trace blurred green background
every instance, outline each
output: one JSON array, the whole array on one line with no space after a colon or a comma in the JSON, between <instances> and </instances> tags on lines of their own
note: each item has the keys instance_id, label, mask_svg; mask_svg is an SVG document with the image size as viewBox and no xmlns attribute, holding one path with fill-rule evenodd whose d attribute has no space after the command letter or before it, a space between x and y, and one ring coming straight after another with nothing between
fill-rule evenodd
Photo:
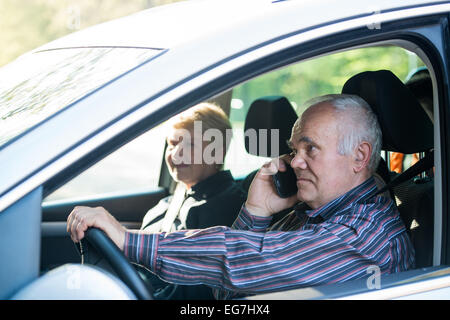
<instances>
[{"instance_id":1,"label":"blurred green background","mask_svg":"<svg viewBox=\"0 0 450 320\"><path fill-rule=\"evenodd\" d=\"M396 46L379 46L367 48L359 48L327 55L295 64L263 75L249 81L233 89L233 99L239 99L232 102L231 120L244 122L246 112L253 100L263 96L278 95L287 97L299 115L303 112L304 103L314 97L326 94L335 94L340 93L345 82L354 75L363 71L372 71L384 69L391 70L400 80L405 81L411 73L424 64L416 54Z\"/></svg>"},{"instance_id":2,"label":"blurred green background","mask_svg":"<svg viewBox=\"0 0 450 320\"><path fill-rule=\"evenodd\" d=\"M176 2L181 0L0 0L0 41L2 48L0 52L0 67L8 63L24 53L57 38L93 25L124 16L155 6Z\"/></svg>"}]
</instances>

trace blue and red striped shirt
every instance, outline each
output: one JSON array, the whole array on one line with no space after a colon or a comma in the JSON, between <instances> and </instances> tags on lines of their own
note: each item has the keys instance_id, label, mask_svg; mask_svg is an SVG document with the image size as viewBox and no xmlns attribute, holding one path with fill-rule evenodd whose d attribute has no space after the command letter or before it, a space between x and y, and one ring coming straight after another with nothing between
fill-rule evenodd
<instances>
[{"instance_id":1,"label":"blue and red striped shirt","mask_svg":"<svg viewBox=\"0 0 450 320\"><path fill-rule=\"evenodd\" d=\"M295 210L269 228L272 217L259 217L251 215L243 206L236 221L231 228L219 226L205 229L180 231L169 233L146 234L145 231L128 231L125 238L124 253L133 261L146 266L165 281L185 285L206 284L215 289L216 298L225 299L237 294L257 294L339 282L366 277L368 268L378 266L382 274L404 271L414 267L414 250L394 202L390 199L375 195L377 188L374 178L370 178L354 189L318 209L310 210L303 204L299 204Z\"/></svg>"}]
</instances>

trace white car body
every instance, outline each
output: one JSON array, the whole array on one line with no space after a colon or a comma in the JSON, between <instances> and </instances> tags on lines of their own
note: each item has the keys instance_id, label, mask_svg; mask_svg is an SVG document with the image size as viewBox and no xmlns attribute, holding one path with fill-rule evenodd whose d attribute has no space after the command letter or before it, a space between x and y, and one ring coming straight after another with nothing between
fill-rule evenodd
<instances>
[{"instance_id":1,"label":"white car body","mask_svg":"<svg viewBox=\"0 0 450 320\"><path fill-rule=\"evenodd\" d=\"M404 38L384 34L384 25L410 19L434 16L448 17L450 6L449 1L383 0L378 2L347 0L340 1L198 0L192 0L154 8L77 32L51 42L24 55L5 68L10 68L36 56L71 48L128 48L151 50L154 54L144 62L99 87L30 128L0 148L0 243L12 243L15 237L32 235L33 246L22 245L2 257L11 261L22 255L39 250L40 202L49 180L61 184L58 174L71 170L86 156L96 154L101 158L126 140L121 134L129 132L135 135L167 119L172 115L200 101L220 94L236 85L263 73L294 62L354 47L370 46L374 42L395 44L414 51L426 62L430 62L420 46ZM438 280L432 269L429 281L426 275L415 270L412 283L351 294L351 290L333 291L337 286L323 289L311 288L256 296L257 299L343 298L450 298L449 268L444 267L450 258L443 250L448 232L444 226L450 214L442 199L447 189L446 177L442 176L444 163L440 147L435 147L436 186L433 264L440 271ZM9 298L38 281L39 258L35 257L27 260L34 263L17 282L2 282L15 267L13 262L0 266L0 298ZM12 230L19 227L14 216L22 200L31 198L34 205L39 204L24 234ZM443 146L439 125L444 117L435 111L435 146ZM289 57L279 65L269 58L284 51ZM358 29L358 39L353 42L344 35ZM303 46L304 51L296 57L291 51ZM447 81L440 90L449 94ZM449 70L447 64L442 70ZM364 287L364 281L358 285Z\"/></svg>"}]
</instances>

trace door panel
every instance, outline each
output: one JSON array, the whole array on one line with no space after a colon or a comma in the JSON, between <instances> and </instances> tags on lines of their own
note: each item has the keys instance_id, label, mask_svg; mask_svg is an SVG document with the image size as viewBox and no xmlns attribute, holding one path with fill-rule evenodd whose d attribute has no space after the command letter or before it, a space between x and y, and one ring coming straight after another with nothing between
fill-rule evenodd
<instances>
[{"instance_id":1,"label":"door panel","mask_svg":"<svg viewBox=\"0 0 450 320\"><path fill-rule=\"evenodd\" d=\"M2 244L0 248L0 299L7 299L18 290L36 279L38 275L39 259L39 223L41 219L41 215L40 204L42 196L42 188L39 187L22 198L9 207L0 212L0 240Z\"/></svg>"},{"instance_id":2,"label":"door panel","mask_svg":"<svg viewBox=\"0 0 450 320\"><path fill-rule=\"evenodd\" d=\"M126 227L130 229L139 229L141 225L143 217L148 210L157 204L159 200L167 195L167 191L163 188L158 188L149 192L101 198L89 199L77 201L71 201L44 203L42 209L41 240L41 259L40 268L41 272L45 272L65 263L80 263L80 257L75 246L66 230L66 222L67 218L74 206L87 206L94 207L101 206L108 210L119 221Z\"/></svg>"}]
</instances>

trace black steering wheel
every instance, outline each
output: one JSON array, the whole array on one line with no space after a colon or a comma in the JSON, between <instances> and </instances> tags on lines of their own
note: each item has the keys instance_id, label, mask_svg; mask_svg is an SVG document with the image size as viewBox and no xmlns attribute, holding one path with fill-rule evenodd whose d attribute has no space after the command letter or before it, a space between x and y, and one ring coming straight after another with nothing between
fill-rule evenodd
<instances>
[{"instance_id":1,"label":"black steering wheel","mask_svg":"<svg viewBox=\"0 0 450 320\"><path fill-rule=\"evenodd\" d=\"M110 266L117 275L131 290L139 300L153 300L153 291L151 287L143 281L136 270L122 252L103 231L97 228L89 228L85 233L85 238L81 241L80 248L80 252L82 256L82 262L87 261L91 263L97 253L97 261L100 261L99 257L103 258L108 262ZM92 252L91 248L95 249L96 252Z\"/></svg>"}]
</instances>

